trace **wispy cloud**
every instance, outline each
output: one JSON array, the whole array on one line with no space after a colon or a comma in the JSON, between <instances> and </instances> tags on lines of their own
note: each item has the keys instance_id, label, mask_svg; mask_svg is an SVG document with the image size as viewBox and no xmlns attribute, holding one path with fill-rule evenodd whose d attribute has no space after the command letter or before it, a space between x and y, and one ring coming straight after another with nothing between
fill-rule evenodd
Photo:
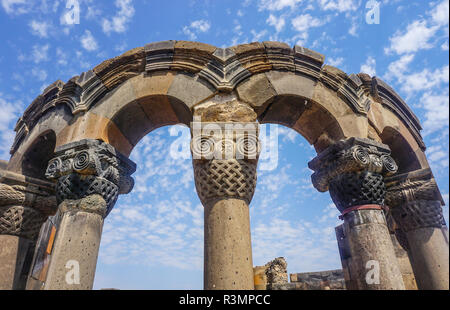
<instances>
[{"instance_id":1,"label":"wispy cloud","mask_svg":"<svg viewBox=\"0 0 450 310\"><path fill-rule=\"evenodd\" d=\"M209 21L205 20L201 19L203 20L197 20L193 21L190 25L186 26L183 27L183 33L188 36L190 40L196 40L199 33L204 33L208 31L210 29L211 25Z\"/></svg>"},{"instance_id":2,"label":"wispy cloud","mask_svg":"<svg viewBox=\"0 0 450 310\"><path fill-rule=\"evenodd\" d=\"M44 21L40 21L32 20L29 25L31 29L33 35L35 35L41 38L48 38L48 33L50 28L50 24L48 22Z\"/></svg>"},{"instance_id":3,"label":"wispy cloud","mask_svg":"<svg viewBox=\"0 0 450 310\"><path fill-rule=\"evenodd\" d=\"M371 76L375 76L376 74L376 59L371 56L369 56L366 60L366 62L362 65L361 66L360 71L363 73L365 73Z\"/></svg>"},{"instance_id":4,"label":"wispy cloud","mask_svg":"<svg viewBox=\"0 0 450 310\"><path fill-rule=\"evenodd\" d=\"M3 8L7 14L18 15L28 13L32 5L32 1L22 0L1 0L1 3Z\"/></svg>"},{"instance_id":5,"label":"wispy cloud","mask_svg":"<svg viewBox=\"0 0 450 310\"><path fill-rule=\"evenodd\" d=\"M80 40L82 46L85 50L90 51L95 51L98 49L98 45L97 41L89 30L86 30Z\"/></svg>"},{"instance_id":6,"label":"wispy cloud","mask_svg":"<svg viewBox=\"0 0 450 310\"><path fill-rule=\"evenodd\" d=\"M127 29L128 25L135 13L135 10L133 5L132 0L116 0L115 5L118 9L117 14L110 19L103 18L102 23L102 28L105 33L109 34L113 32L120 33L124 33Z\"/></svg>"},{"instance_id":7,"label":"wispy cloud","mask_svg":"<svg viewBox=\"0 0 450 310\"><path fill-rule=\"evenodd\" d=\"M259 4L258 6L260 11L262 10L277 11L281 10L285 8L289 8L293 9L296 5L302 2L302 0L259 0Z\"/></svg>"}]
</instances>

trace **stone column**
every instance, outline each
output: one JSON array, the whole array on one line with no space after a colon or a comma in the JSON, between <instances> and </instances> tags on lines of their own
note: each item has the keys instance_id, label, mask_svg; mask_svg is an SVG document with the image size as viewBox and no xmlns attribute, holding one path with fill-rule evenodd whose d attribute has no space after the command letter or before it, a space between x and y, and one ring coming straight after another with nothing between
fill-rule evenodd
<instances>
[{"instance_id":1,"label":"stone column","mask_svg":"<svg viewBox=\"0 0 450 310\"><path fill-rule=\"evenodd\" d=\"M312 180L315 188L322 192L329 190L332 199L336 206L342 214L340 218L345 221L340 229L339 238L345 239L348 250L345 261L345 267L349 275L348 289L371 290L405 290L404 285L387 225L384 213L385 188L384 177L395 173L398 169L395 162L390 156L390 151L387 146L368 139L352 138L337 142L324 151L309 163L309 167L313 170Z\"/></svg>"},{"instance_id":2,"label":"stone column","mask_svg":"<svg viewBox=\"0 0 450 310\"><path fill-rule=\"evenodd\" d=\"M400 230L392 215L392 209L389 209L389 212L386 213L386 219L390 233L397 259L403 279L404 284L406 290L416 290L418 289L411 263L407 249L409 248L408 243L406 236L402 230Z\"/></svg>"},{"instance_id":3,"label":"stone column","mask_svg":"<svg viewBox=\"0 0 450 310\"><path fill-rule=\"evenodd\" d=\"M4 170L0 170L0 290L20 290L25 289L28 274L30 267L35 245L40 229L46 218L56 212L56 199L53 195L54 191L52 183L28 177Z\"/></svg>"},{"instance_id":4,"label":"stone column","mask_svg":"<svg viewBox=\"0 0 450 310\"><path fill-rule=\"evenodd\" d=\"M130 192L133 186L133 180L130 176L136 169L135 164L115 150L112 146L97 140L84 140L59 147L56 151L56 157L49 162L46 175L50 179L57 180L56 193L61 220L54 243L44 289L49 290L87 290L92 289L94 278L104 219L113 208L119 194L124 194Z\"/></svg>"},{"instance_id":5,"label":"stone column","mask_svg":"<svg viewBox=\"0 0 450 310\"><path fill-rule=\"evenodd\" d=\"M407 241L407 248L416 280L419 289L434 290L449 290L449 254L448 231L443 215L442 207L443 203L439 190L430 169L423 169L386 179L388 190L386 199L388 204L392 209L392 214L396 222L406 237Z\"/></svg>"},{"instance_id":6,"label":"stone column","mask_svg":"<svg viewBox=\"0 0 450 310\"><path fill-rule=\"evenodd\" d=\"M195 182L198 195L204 207L204 288L208 290L254 290L254 285L249 212L249 205L254 193L256 181L257 158L259 154L258 129L258 124L252 121L256 120L256 114L246 105L232 101L225 104L210 105L207 109L197 109L194 120L191 128L193 137L191 144Z\"/></svg>"}]
</instances>

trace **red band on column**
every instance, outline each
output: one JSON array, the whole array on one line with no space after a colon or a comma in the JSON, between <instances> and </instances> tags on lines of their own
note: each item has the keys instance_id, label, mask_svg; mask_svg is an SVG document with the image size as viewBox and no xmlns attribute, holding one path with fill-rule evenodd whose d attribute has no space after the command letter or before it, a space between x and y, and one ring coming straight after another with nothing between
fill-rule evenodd
<instances>
[{"instance_id":1,"label":"red band on column","mask_svg":"<svg viewBox=\"0 0 450 310\"><path fill-rule=\"evenodd\" d=\"M380 205L372 204L368 205L365 205L355 206L345 209L339 217L339 219L343 220L344 215L346 215L346 214L356 210L382 210L386 208L388 208Z\"/></svg>"}]
</instances>

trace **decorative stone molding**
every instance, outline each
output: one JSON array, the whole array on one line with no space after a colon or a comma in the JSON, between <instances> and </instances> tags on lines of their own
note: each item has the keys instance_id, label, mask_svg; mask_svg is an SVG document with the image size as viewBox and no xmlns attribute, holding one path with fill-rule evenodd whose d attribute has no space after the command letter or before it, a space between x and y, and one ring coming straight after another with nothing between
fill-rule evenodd
<instances>
[{"instance_id":1,"label":"decorative stone molding","mask_svg":"<svg viewBox=\"0 0 450 310\"><path fill-rule=\"evenodd\" d=\"M230 93L242 82L254 75L275 71L299 74L324 85L336 93L359 115L366 115L373 100L378 101L397 115L405 124L423 150L424 144L420 135L420 125L416 116L392 88L378 78L353 74L349 75L336 68L323 65L325 56L301 46L292 47L280 42L256 42L225 48L218 48L204 43L172 40L152 43L131 50L119 56L105 61L91 70L74 77L65 83L59 80L51 85L31 103L16 125L16 137L10 152L14 154L24 139L33 129L42 116L57 105L66 105L73 115L87 111L110 91L137 75L159 72L185 73L194 76L204 84L208 85L218 93Z\"/></svg>"},{"instance_id":2,"label":"decorative stone molding","mask_svg":"<svg viewBox=\"0 0 450 310\"><path fill-rule=\"evenodd\" d=\"M408 202L399 207L392 210L392 215L403 231L407 232L413 230L421 228L430 227L441 228L446 226L441 205L439 201L416 200Z\"/></svg>"},{"instance_id":3,"label":"decorative stone molding","mask_svg":"<svg viewBox=\"0 0 450 310\"><path fill-rule=\"evenodd\" d=\"M338 209L342 212L346 209L354 206L369 205L384 205L385 193L384 176L395 174L398 168L394 160L390 155L390 151L387 146L368 139L354 138L350 138L346 140L342 140L334 144L320 154L308 164L309 168L313 170L312 181L315 188L321 192L330 191L330 194Z\"/></svg>"},{"instance_id":4,"label":"decorative stone molding","mask_svg":"<svg viewBox=\"0 0 450 310\"><path fill-rule=\"evenodd\" d=\"M53 183L46 181L21 175L10 171L0 169L0 206L8 206L13 205L33 208L40 212L46 216L50 216L56 214L57 206L55 194L55 187Z\"/></svg>"},{"instance_id":5,"label":"decorative stone molding","mask_svg":"<svg viewBox=\"0 0 450 310\"><path fill-rule=\"evenodd\" d=\"M256 163L250 162L243 160L229 159L231 160L207 160L209 161L194 160L193 162L195 183L198 195L203 204L207 204L211 201L226 198L244 199L248 205L253 197L257 179L256 169Z\"/></svg>"},{"instance_id":6,"label":"decorative stone molding","mask_svg":"<svg viewBox=\"0 0 450 310\"><path fill-rule=\"evenodd\" d=\"M400 206L407 202L419 200L440 201L444 205L443 199L432 173L431 169L426 168L386 178L385 182L387 187L386 204L392 207Z\"/></svg>"},{"instance_id":7,"label":"decorative stone molding","mask_svg":"<svg viewBox=\"0 0 450 310\"><path fill-rule=\"evenodd\" d=\"M130 192L134 184L131 174L135 172L136 166L133 162L118 152L110 145L101 141L86 139L59 147L56 151L56 157L50 160L46 173L46 177L53 180L57 180L56 195L58 203L68 200L78 200L93 195L97 194L103 197L106 202L107 207L106 216L111 211L117 199L119 194L125 194Z\"/></svg>"},{"instance_id":8,"label":"decorative stone molding","mask_svg":"<svg viewBox=\"0 0 450 310\"><path fill-rule=\"evenodd\" d=\"M0 235L13 235L33 240L36 240L42 225L47 217L40 212L35 209L29 207L19 206L0 206Z\"/></svg>"},{"instance_id":9,"label":"decorative stone molding","mask_svg":"<svg viewBox=\"0 0 450 310\"><path fill-rule=\"evenodd\" d=\"M427 169L423 169L408 173L399 175L386 179L387 192L386 197L386 204L392 208L392 215L403 231L407 231L419 228L428 227L435 227L440 228L446 226L441 205L445 205L435 180L430 169Z\"/></svg>"},{"instance_id":10,"label":"decorative stone molding","mask_svg":"<svg viewBox=\"0 0 450 310\"><path fill-rule=\"evenodd\" d=\"M48 216L55 214L57 209L56 197L54 195L54 185L50 182L28 177L6 170L0 169L0 234L14 235L34 240L37 238L41 226Z\"/></svg>"},{"instance_id":11,"label":"decorative stone molding","mask_svg":"<svg viewBox=\"0 0 450 310\"><path fill-rule=\"evenodd\" d=\"M194 175L197 192L202 203L206 204L212 201L224 198L233 198L242 199L249 204L253 196L256 185L257 175L257 162L261 148L258 137L259 131L259 124L253 121L257 116L249 107L229 98L224 98L230 102L215 102L207 103L202 107L197 107L195 111L196 115L191 125L192 138L191 143L191 151L193 159ZM237 122L238 118L245 122Z\"/></svg>"}]
</instances>

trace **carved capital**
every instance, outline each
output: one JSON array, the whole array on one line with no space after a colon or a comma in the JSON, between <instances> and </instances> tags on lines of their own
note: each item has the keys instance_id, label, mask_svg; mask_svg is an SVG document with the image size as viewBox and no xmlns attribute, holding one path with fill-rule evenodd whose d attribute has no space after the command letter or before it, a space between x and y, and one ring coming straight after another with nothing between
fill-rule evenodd
<instances>
[{"instance_id":1,"label":"carved capital","mask_svg":"<svg viewBox=\"0 0 450 310\"><path fill-rule=\"evenodd\" d=\"M321 192L325 192L329 189L330 181L336 177L343 174L364 172L364 171L387 176L395 174L398 170L398 166L390 155L390 151L387 145L382 144L372 140L359 138L348 138L350 139L340 141L332 145L321 153L318 156L308 163L309 168L313 170L312 181L315 188Z\"/></svg>"},{"instance_id":2,"label":"carved capital","mask_svg":"<svg viewBox=\"0 0 450 310\"><path fill-rule=\"evenodd\" d=\"M232 198L243 199L248 205L253 196L256 185L257 177L257 162L260 151L260 145L258 137L259 126L256 122L242 123L234 123L230 122L226 123L199 123L192 123L192 129L193 137L191 143L191 150L193 158L194 175L197 192L201 201L204 205L216 200L227 198Z\"/></svg>"},{"instance_id":3,"label":"carved capital","mask_svg":"<svg viewBox=\"0 0 450 310\"><path fill-rule=\"evenodd\" d=\"M392 214L395 220L401 228L405 232L421 228L431 227L440 228L446 226L440 201L416 200L405 203L400 207L392 209Z\"/></svg>"},{"instance_id":4,"label":"carved capital","mask_svg":"<svg viewBox=\"0 0 450 310\"><path fill-rule=\"evenodd\" d=\"M329 191L332 199L339 211L342 212L346 209L354 206L369 205L384 205L385 193L386 193L383 178L380 174L368 171L362 171L364 172L345 173L337 176L330 180L329 187Z\"/></svg>"},{"instance_id":5,"label":"carved capital","mask_svg":"<svg viewBox=\"0 0 450 310\"><path fill-rule=\"evenodd\" d=\"M56 198L54 194L54 186L52 183L18 174L10 171L0 169L0 234L14 235L34 240L36 239L39 233L41 226L47 217L56 213L57 207Z\"/></svg>"},{"instance_id":6,"label":"carved capital","mask_svg":"<svg viewBox=\"0 0 450 310\"><path fill-rule=\"evenodd\" d=\"M134 184L131 174L135 172L136 166L133 162L118 152L110 145L101 141L95 140L81 140L81 141L68 144L56 149L56 157L49 162L46 173L46 177L53 180L57 180L56 195L59 204L65 200L76 200L84 198L88 196L97 194L103 197L107 205L107 210L106 215L111 211L117 199L119 194L125 194L130 192Z\"/></svg>"},{"instance_id":7,"label":"carved capital","mask_svg":"<svg viewBox=\"0 0 450 310\"><path fill-rule=\"evenodd\" d=\"M0 235L13 235L33 240L36 240L42 225L47 217L37 210L33 208L29 207L19 206L0 206Z\"/></svg>"},{"instance_id":8,"label":"carved capital","mask_svg":"<svg viewBox=\"0 0 450 310\"><path fill-rule=\"evenodd\" d=\"M329 190L332 198L338 209L342 212L346 209L353 206L364 205L384 205L386 191L383 177L395 174L398 170L398 166L390 155L390 150L386 145L367 139L355 138L351 138L346 140L342 140L332 145L320 154L308 164L309 168L313 170L312 181L315 188L321 192Z\"/></svg>"},{"instance_id":9,"label":"carved capital","mask_svg":"<svg viewBox=\"0 0 450 310\"><path fill-rule=\"evenodd\" d=\"M386 200L386 204L393 208L400 206L408 202L418 200L441 201L443 205L443 200L430 168L427 168L399 175L385 179L387 189Z\"/></svg>"},{"instance_id":10,"label":"carved capital","mask_svg":"<svg viewBox=\"0 0 450 310\"><path fill-rule=\"evenodd\" d=\"M403 231L407 231L420 228L429 227L433 227L440 228L446 225L443 215L442 206L444 203L438 187L430 169L428 168L399 175L386 179L387 192L386 197L386 203L391 208L394 219Z\"/></svg>"},{"instance_id":11,"label":"carved capital","mask_svg":"<svg viewBox=\"0 0 450 310\"><path fill-rule=\"evenodd\" d=\"M225 160L193 161L195 183L198 195L203 204L206 205L212 201L227 198L244 199L248 205L253 197L257 179L256 167L256 163L243 160L229 159L231 160Z\"/></svg>"},{"instance_id":12,"label":"carved capital","mask_svg":"<svg viewBox=\"0 0 450 310\"><path fill-rule=\"evenodd\" d=\"M33 208L40 212L46 216L55 215L57 208L57 204L55 194L55 186L50 182L29 177L9 171L4 170L0 170L0 206L11 206L13 205Z\"/></svg>"}]
</instances>

